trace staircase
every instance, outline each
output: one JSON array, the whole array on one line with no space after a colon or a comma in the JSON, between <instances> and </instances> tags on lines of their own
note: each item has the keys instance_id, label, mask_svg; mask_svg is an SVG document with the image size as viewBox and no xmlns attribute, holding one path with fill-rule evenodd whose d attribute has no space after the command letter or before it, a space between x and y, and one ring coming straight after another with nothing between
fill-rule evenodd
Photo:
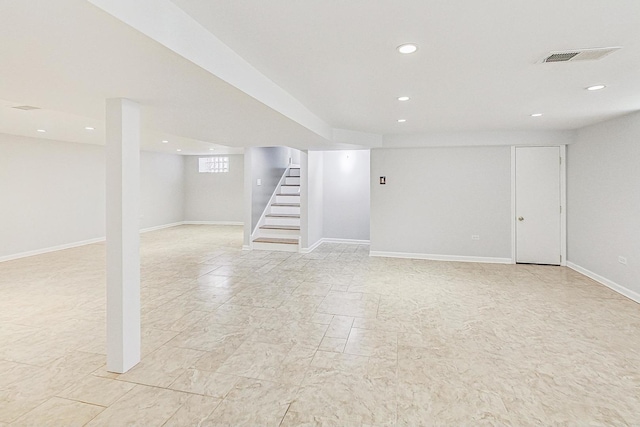
<instances>
[{"instance_id":1,"label":"staircase","mask_svg":"<svg viewBox=\"0 0 640 427\"><path fill-rule=\"evenodd\" d=\"M294 252L298 252L300 237L300 168L296 165L291 165L277 188L276 192L259 223L252 242L252 249Z\"/></svg>"}]
</instances>

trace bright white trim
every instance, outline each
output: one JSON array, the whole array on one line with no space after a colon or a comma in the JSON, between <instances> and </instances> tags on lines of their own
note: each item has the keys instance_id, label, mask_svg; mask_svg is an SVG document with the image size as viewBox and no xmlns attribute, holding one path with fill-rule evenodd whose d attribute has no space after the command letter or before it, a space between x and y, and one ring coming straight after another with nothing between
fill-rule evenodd
<instances>
[{"instance_id":1,"label":"bright white trim","mask_svg":"<svg viewBox=\"0 0 640 427\"><path fill-rule=\"evenodd\" d=\"M567 262L566 265L569 268L594 280L600 283L618 293L640 304L640 294L597 274L575 264L571 262Z\"/></svg>"},{"instance_id":2,"label":"bright white trim","mask_svg":"<svg viewBox=\"0 0 640 427\"><path fill-rule=\"evenodd\" d=\"M184 221L183 220L182 225L222 225L239 226L243 226L245 222L229 221Z\"/></svg>"},{"instance_id":3,"label":"bright white trim","mask_svg":"<svg viewBox=\"0 0 640 427\"><path fill-rule=\"evenodd\" d=\"M347 239L335 238L324 238L320 240L323 242L321 243L336 243L355 244L370 244L370 240Z\"/></svg>"},{"instance_id":4,"label":"bright white trim","mask_svg":"<svg viewBox=\"0 0 640 427\"><path fill-rule=\"evenodd\" d=\"M516 264L516 248L517 244L516 237L516 226L517 228L516 219L516 146L512 146L511 149L511 260L510 264Z\"/></svg>"},{"instance_id":5,"label":"bright white trim","mask_svg":"<svg viewBox=\"0 0 640 427\"><path fill-rule=\"evenodd\" d=\"M60 245L24 252L9 255L0 257L0 262L8 261L53 252L102 242L106 241L103 235L102 237ZM182 225L243 225L243 222L208 221L208 222L183 221L156 226L143 229L140 229L140 233L145 233Z\"/></svg>"},{"instance_id":6,"label":"bright white trim","mask_svg":"<svg viewBox=\"0 0 640 427\"><path fill-rule=\"evenodd\" d=\"M567 165L566 156L566 145L560 145L560 152L561 161L560 170L560 183L561 221L561 266L566 266L567 262L567 196L566 191L567 187L566 182L566 169Z\"/></svg>"},{"instance_id":7,"label":"bright white trim","mask_svg":"<svg viewBox=\"0 0 640 427\"><path fill-rule=\"evenodd\" d=\"M412 259L419 259L441 261L466 262L484 263L503 264L511 264L511 258L505 258L483 257L466 256L444 255L440 255L416 253L390 252L376 251L370 251L370 256L375 257L401 258Z\"/></svg>"},{"instance_id":8,"label":"bright white trim","mask_svg":"<svg viewBox=\"0 0 640 427\"><path fill-rule=\"evenodd\" d=\"M567 208L566 179L566 145L528 145L531 147L544 147L559 146L561 160L560 169L560 203L562 207L560 222L561 220L560 228L561 237L560 246L560 252L562 260L560 266L567 266L566 256L567 252L567 222L566 218ZM512 243L511 254L512 259L511 264L516 264L517 260L516 247L517 247L516 216L516 150L517 146L512 146L511 149L511 239Z\"/></svg>"},{"instance_id":9,"label":"bright white trim","mask_svg":"<svg viewBox=\"0 0 640 427\"><path fill-rule=\"evenodd\" d=\"M243 245L242 248L243 251L248 251L252 250L252 249L251 245Z\"/></svg>"},{"instance_id":10,"label":"bright white trim","mask_svg":"<svg viewBox=\"0 0 640 427\"><path fill-rule=\"evenodd\" d=\"M0 262L3 262L27 257L68 249L91 244L99 243L105 241L105 237L101 237L97 238L81 241L45 248L14 254L2 257L0 257Z\"/></svg>"},{"instance_id":11,"label":"bright white trim","mask_svg":"<svg viewBox=\"0 0 640 427\"><path fill-rule=\"evenodd\" d=\"M345 239L335 238L321 238L310 247L308 248L301 248L300 253L306 254L310 253L323 243L329 243L352 244L370 244L370 240Z\"/></svg>"},{"instance_id":12,"label":"bright white trim","mask_svg":"<svg viewBox=\"0 0 640 427\"><path fill-rule=\"evenodd\" d=\"M144 233L173 227L183 225L183 222L174 222L176 223L171 223L152 227L146 228L140 230L140 233Z\"/></svg>"},{"instance_id":13,"label":"bright white trim","mask_svg":"<svg viewBox=\"0 0 640 427\"><path fill-rule=\"evenodd\" d=\"M275 203L276 199L278 193L285 181L289 171L292 168L296 168L298 167L291 164L288 164L279 181L275 187L273 192L258 221L254 229L252 230L250 240L252 241L257 238L260 230L260 227L264 225L266 221L266 216L269 211L270 213L270 208L273 203Z\"/></svg>"},{"instance_id":14,"label":"bright white trim","mask_svg":"<svg viewBox=\"0 0 640 427\"><path fill-rule=\"evenodd\" d=\"M332 137L332 127L313 113L298 100L258 70L170 0L88 0L95 6L196 65L281 114L329 141Z\"/></svg>"},{"instance_id":15,"label":"bright white trim","mask_svg":"<svg viewBox=\"0 0 640 427\"><path fill-rule=\"evenodd\" d=\"M307 254L310 253L322 244L324 239L320 239L317 241L312 245L308 248L300 248L300 250L299 252L303 254Z\"/></svg>"}]
</instances>

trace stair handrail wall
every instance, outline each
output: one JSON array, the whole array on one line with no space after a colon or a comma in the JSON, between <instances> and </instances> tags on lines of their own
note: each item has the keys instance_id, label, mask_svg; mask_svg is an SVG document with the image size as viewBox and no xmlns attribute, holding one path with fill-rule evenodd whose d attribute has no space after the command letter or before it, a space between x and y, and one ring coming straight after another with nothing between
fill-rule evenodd
<instances>
[{"instance_id":1,"label":"stair handrail wall","mask_svg":"<svg viewBox=\"0 0 640 427\"><path fill-rule=\"evenodd\" d=\"M280 190L282 185L285 183L292 165L288 164L283 174L275 188L273 193L266 206L262 213L262 214L255 227L252 231L250 240L252 245L254 239L256 238L256 234L261 226L265 224L265 218L268 213L270 209L272 204L275 202L277 195Z\"/></svg>"}]
</instances>

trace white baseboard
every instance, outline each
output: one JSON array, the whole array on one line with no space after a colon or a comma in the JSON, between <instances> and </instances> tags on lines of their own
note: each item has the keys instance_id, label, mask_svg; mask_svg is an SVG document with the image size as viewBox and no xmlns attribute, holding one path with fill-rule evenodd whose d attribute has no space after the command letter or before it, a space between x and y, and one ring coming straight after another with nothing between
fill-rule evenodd
<instances>
[{"instance_id":1,"label":"white baseboard","mask_svg":"<svg viewBox=\"0 0 640 427\"><path fill-rule=\"evenodd\" d=\"M19 253L6 256L0 257L0 262L3 262L47 253L73 248L81 246L103 242L105 241L105 237L100 237L98 238L90 239L82 241L76 242L45 248L29 251Z\"/></svg>"},{"instance_id":2,"label":"white baseboard","mask_svg":"<svg viewBox=\"0 0 640 427\"><path fill-rule=\"evenodd\" d=\"M242 248L243 251L248 251L252 250L252 249L251 245L243 245Z\"/></svg>"},{"instance_id":3,"label":"white baseboard","mask_svg":"<svg viewBox=\"0 0 640 427\"><path fill-rule=\"evenodd\" d=\"M187 225L222 225L243 226L245 222L227 221L183 221L182 224Z\"/></svg>"},{"instance_id":4,"label":"white baseboard","mask_svg":"<svg viewBox=\"0 0 640 427\"><path fill-rule=\"evenodd\" d=\"M310 253L314 250L319 246L324 243L331 243L354 244L368 244L371 242L368 240L346 239L334 238L322 238L308 248L301 248L299 253L306 254Z\"/></svg>"},{"instance_id":5,"label":"white baseboard","mask_svg":"<svg viewBox=\"0 0 640 427\"><path fill-rule=\"evenodd\" d=\"M18 253L0 257L0 262L3 262L28 257L72 248L106 241L104 235L102 237L64 244L35 250ZM187 224L223 225L243 225L243 222L226 222L222 221L206 222L177 222L141 229L139 233L144 233L182 225Z\"/></svg>"},{"instance_id":6,"label":"white baseboard","mask_svg":"<svg viewBox=\"0 0 640 427\"><path fill-rule=\"evenodd\" d=\"M503 264L511 264L512 262L511 258L478 257L470 256L440 255L416 253L391 252L377 251L370 251L370 256L377 257L402 258L411 259L418 259L440 261L467 262Z\"/></svg>"},{"instance_id":7,"label":"white baseboard","mask_svg":"<svg viewBox=\"0 0 640 427\"><path fill-rule=\"evenodd\" d=\"M618 293L640 304L640 294L593 272L575 264L571 262L567 261L566 266L571 269L592 279L604 285Z\"/></svg>"},{"instance_id":8,"label":"white baseboard","mask_svg":"<svg viewBox=\"0 0 640 427\"><path fill-rule=\"evenodd\" d=\"M155 231L167 228L169 228L182 225L184 223L182 222L173 222L175 223L171 223L152 227L146 228L140 230L140 233L144 233L148 232Z\"/></svg>"},{"instance_id":9,"label":"white baseboard","mask_svg":"<svg viewBox=\"0 0 640 427\"><path fill-rule=\"evenodd\" d=\"M306 254L310 253L323 243L323 239L319 239L319 240L314 243L314 244L307 248L300 248L299 252L302 254Z\"/></svg>"},{"instance_id":10,"label":"white baseboard","mask_svg":"<svg viewBox=\"0 0 640 427\"><path fill-rule=\"evenodd\" d=\"M370 240L347 239L335 238L323 238L321 243L335 243L356 244L370 244Z\"/></svg>"}]
</instances>

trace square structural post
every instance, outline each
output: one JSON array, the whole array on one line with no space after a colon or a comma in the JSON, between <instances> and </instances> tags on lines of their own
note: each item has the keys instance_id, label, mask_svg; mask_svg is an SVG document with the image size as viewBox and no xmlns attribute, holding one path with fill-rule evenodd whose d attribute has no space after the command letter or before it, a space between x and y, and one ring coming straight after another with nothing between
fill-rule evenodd
<instances>
[{"instance_id":1,"label":"square structural post","mask_svg":"<svg viewBox=\"0 0 640 427\"><path fill-rule=\"evenodd\" d=\"M124 373L140 362L141 346L140 299L140 264L139 209L140 165L140 110L138 104L126 99L107 99L106 104L106 264L107 292L107 370L111 372Z\"/></svg>"}]
</instances>

